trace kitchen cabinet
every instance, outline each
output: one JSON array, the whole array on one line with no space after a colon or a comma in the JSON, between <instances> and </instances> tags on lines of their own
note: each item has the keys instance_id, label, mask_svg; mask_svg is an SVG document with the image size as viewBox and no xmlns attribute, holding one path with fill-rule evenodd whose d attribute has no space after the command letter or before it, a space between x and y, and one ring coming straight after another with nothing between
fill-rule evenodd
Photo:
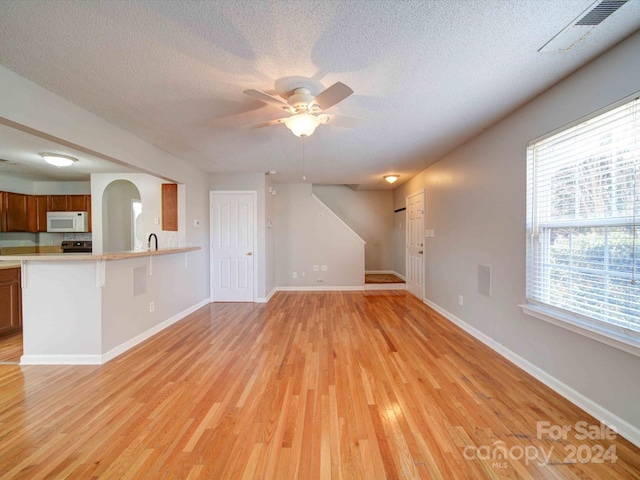
<instances>
[{"instance_id":1,"label":"kitchen cabinet","mask_svg":"<svg viewBox=\"0 0 640 480\"><path fill-rule=\"evenodd\" d=\"M37 222L37 232L47 232L47 212L50 211L49 206L50 200L50 196L46 195L35 195L36 200Z\"/></svg>"},{"instance_id":2,"label":"kitchen cabinet","mask_svg":"<svg viewBox=\"0 0 640 480\"><path fill-rule=\"evenodd\" d=\"M47 231L47 211L88 211L89 231L91 231L91 195L30 195L7 192L0 192L0 231L7 232L30 232L34 233Z\"/></svg>"},{"instance_id":3,"label":"kitchen cabinet","mask_svg":"<svg viewBox=\"0 0 640 480\"><path fill-rule=\"evenodd\" d=\"M21 293L20 267L14 268L0 269L0 335L12 333L21 330L22 326L22 313L21 308L22 304Z\"/></svg>"},{"instance_id":4,"label":"kitchen cabinet","mask_svg":"<svg viewBox=\"0 0 640 480\"><path fill-rule=\"evenodd\" d=\"M31 201L30 195L21 194L8 192L4 192L3 198L4 204L5 227L4 231L9 232L36 232L36 228L37 224L35 202Z\"/></svg>"},{"instance_id":5,"label":"kitchen cabinet","mask_svg":"<svg viewBox=\"0 0 640 480\"><path fill-rule=\"evenodd\" d=\"M178 229L177 194L177 184L162 184L162 230L167 231L177 231Z\"/></svg>"},{"instance_id":6,"label":"kitchen cabinet","mask_svg":"<svg viewBox=\"0 0 640 480\"><path fill-rule=\"evenodd\" d=\"M49 211L68 211L67 204L67 195L50 195L49 204Z\"/></svg>"},{"instance_id":7,"label":"kitchen cabinet","mask_svg":"<svg viewBox=\"0 0 640 480\"><path fill-rule=\"evenodd\" d=\"M37 201L37 197L32 195L27 195L27 232L38 233L38 218Z\"/></svg>"},{"instance_id":8,"label":"kitchen cabinet","mask_svg":"<svg viewBox=\"0 0 640 480\"><path fill-rule=\"evenodd\" d=\"M67 211L87 211L86 202L86 195L67 195Z\"/></svg>"}]
</instances>

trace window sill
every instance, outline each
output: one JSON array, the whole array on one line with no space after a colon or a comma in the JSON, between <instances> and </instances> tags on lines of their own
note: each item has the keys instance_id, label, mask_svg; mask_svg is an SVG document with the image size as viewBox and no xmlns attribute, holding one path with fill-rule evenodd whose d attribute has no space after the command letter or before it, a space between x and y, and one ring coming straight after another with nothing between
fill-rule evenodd
<instances>
[{"instance_id":1,"label":"window sill","mask_svg":"<svg viewBox=\"0 0 640 480\"><path fill-rule=\"evenodd\" d=\"M640 356L640 335L625 329L621 328L617 331L616 327L606 328L573 315L568 314L546 307L534 304L522 304L521 307L525 314L532 316L595 340L608 345L619 349L636 356Z\"/></svg>"}]
</instances>

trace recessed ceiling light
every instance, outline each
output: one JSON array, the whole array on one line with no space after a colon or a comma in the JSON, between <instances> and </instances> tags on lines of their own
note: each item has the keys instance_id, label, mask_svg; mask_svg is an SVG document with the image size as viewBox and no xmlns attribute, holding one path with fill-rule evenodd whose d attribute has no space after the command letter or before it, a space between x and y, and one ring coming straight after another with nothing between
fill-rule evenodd
<instances>
[{"instance_id":1,"label":"recessed ceiling light","mask_svg":"<svg viewBox=\"0 0 640 480\"><path fill-rule=\"evenodd\" d=\"M77 159L69 156L54 154L43 153L39 155L48 163L59 168L60 167L66 167L71 165L77 161Z\"/></svg>"},{"instance_id":2,"label":"recessed ceiling light","mask_svg":"<svg viewBox=\"0 0 640 480\"><path fill-rule=\"evenodd\" d=\"M392 174L390 175L386 175L383 177L388 183L392 184L398 180L399 176L400 175L396 175Z\"/></svg>"}]
</instances>

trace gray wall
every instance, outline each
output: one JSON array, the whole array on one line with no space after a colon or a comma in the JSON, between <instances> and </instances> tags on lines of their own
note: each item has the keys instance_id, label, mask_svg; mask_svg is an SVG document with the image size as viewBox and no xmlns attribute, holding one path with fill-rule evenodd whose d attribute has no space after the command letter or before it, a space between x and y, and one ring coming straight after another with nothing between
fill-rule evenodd
<instances>
[{"instance_id":1,"label":"gray wall","mask_svg":"<svg viewBox=\"0 0 640 480\"><path fill-rule=\"evenodd\" d=\"M276 207L276 221L274 225L276 237L276 280L279 287L309 287L364 286L364 242L323 204L312 196L312 188L310 184L281 184L277 186ZM313 265L327 265L327 271L313 271ZM292 272L297 272L297 278L292 278Z\"/></svg>"},{"instance_id":2,"label":"gray wall","mask_svg":"<svg viewBox=\"0 0 640 480\"><path fill-rule=\"evenodd\" d=\"M313 185L313 193L360 236L365 240L365 270L370 271L393 271L393 266L393 200L393 194L391 190L377 191L356 191L344 185Z\"/></svg>"},{"instance_id":3,"label":"gray wall","mask_svg":"<svg viewBox=\"0 0 640 480\"><path fill-rule=\"evenodd\" d=\"M406 195L421 188L426 188L426 229L435 229L435 237L425 239L425 293L427 300L476 329L548 376L566 392L571 392L593 411L607 411L637 433L640 426L640 358L524 314L518 305L525 302L526 145L529 141L640 90L640 34L636 34L521 108L404 184L394 192L394 208L404 207ZM488 297L477 293L477 264L492 265L493 297ZM457 295L464 295L464 306L457 305Z\"/></svg>"}]
</instances>

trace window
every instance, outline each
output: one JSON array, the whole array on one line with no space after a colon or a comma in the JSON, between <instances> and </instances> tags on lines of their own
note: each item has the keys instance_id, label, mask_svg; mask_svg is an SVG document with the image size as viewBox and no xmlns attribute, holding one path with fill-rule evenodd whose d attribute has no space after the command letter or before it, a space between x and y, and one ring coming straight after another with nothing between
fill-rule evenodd
<instances>
[{"instance_id":1,"label":"window","mask_svg":"<svg viewBox=\"0 0 640 480\"><path fill-rule=\"evenodd\" d=\"M558 318L573 319L590 330L631 337L635 345L640 346L640 239L638 235L638 221L640 217L640 101L636 99L630 102L541 140L531 143L528 149L527 198L527 302L530 307L541 307Z\"/></svg>"}]
</instances>

